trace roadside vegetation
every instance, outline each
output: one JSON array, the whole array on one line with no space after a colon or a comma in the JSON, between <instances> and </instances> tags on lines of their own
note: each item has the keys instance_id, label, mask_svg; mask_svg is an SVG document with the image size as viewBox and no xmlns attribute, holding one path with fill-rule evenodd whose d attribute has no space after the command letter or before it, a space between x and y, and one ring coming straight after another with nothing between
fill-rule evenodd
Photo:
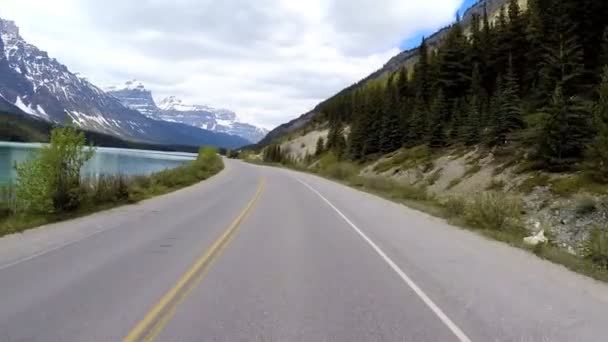
<instances>
[{"instance_id":1,"label":"roadside vegetation","mask_svg":"<svg viewBox=\"0 0 608 342\"><path fill-rule=\"evenodd\" d=\"M425 168L424 164L431 162L431 158L421 158L418 152L402 152L391 156L397 160L380 162L371 161L361 163L338 158L332 151L326 150L316 157L303 160L295 160L282 153L280 145L273 145L263 151L259 157L250 151L242 153L241 158L249 162L290 168L296 170L315 174L405 205L412 208L446 219L450 223L459 227L472 230L488 238L504 242L512 246L530 251L540 257L564 266L576 272L604 281L608 281L608 227L597 226L575 253L555 244L550 235L548 242L534 246L526 245L522 240L530 234L523 221L525 210L521 192L503 192L504 184L493 180L491 189L480 189L476 195L452 195L443 197L428 191L429 183L422 182L418 185L410 185L380 174L365 174L362 170L379 168L389 173L404 164L409 166L416 165L420 168ZM577 211L582 214L600 209L588 199L583 198L577 203ZM436 177L437 171L429 173L430 180ZM402 157L403 154L413 156L411 161ZM415 151L423 151L427 147L417 147ZM550 182L543 180L543 184Z\"/></svg>"},{"instance_id":2,"label":"roadside vegetation","mask_svg":"<svg viewBox=\"0 0 608 342\"><path fill-rule=\"evenodd\" d=\"M452 26L439 46L430 46L425 39L417 50L417 60L379 78L357 83L318 105L314 119L290 136L315 131L329 133L320 137L314 154L304 155L286 150L287 142L278 140L259 151L258 161L283 165L315 173L447 218L451 223L475 230L486 236L523 248L582 273L608 281L607 243L608 229L608 210L597 203L608 202L608 27L605 19L608 14L608 2L589 0L528 0L524 9L517 0L510 0L498 13L474 13L467 27L459 20ZM523 238L544 228L545 219L557 230L545 229L550 241L532 247L524 245ZM468 153L475 157L463 162Z\"/></svg>"},{"instance_id":3,"label":"roadside vegetation","mask_svg":"<svg viewBox=\"0 0 608 342\"><path fill-rule=\"evenodd\" d=\"M87 146L84 134L70 127L52 129L49 144L39 150L27 161L16 166L18 176L16 184L0 186L0 236L44 224L75 217L124 204L133 203L182 188L211 177L223 169L223 163L215 148L206 147L200 149L197 159L178 168L165 170L148 176L101 176L94 178L82 178L81 167L95 154L95 148Z\"/></svg>"}]
</instances>

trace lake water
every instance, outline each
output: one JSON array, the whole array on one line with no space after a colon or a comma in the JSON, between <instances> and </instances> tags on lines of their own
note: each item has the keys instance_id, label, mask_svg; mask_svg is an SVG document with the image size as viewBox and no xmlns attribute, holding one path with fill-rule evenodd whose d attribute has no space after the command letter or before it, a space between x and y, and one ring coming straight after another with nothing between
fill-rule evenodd
<instances>
[{"instance_id":1,"label":"lake water","mask_svg":"<svg viewBox=\"0 0 608 342\"><path fill-rule=\"evenodd\" d=\"M94 156L83 168L83 176L95 177L101 175L145 175L163 170L177 167L196 158L196 154L176 152L167 152L111 148L100 148L98 147ZM14 180L16 176L14 165L28 159L34 151L42 146L41 144L23 143L0 142L0 184L5 184Z\"/></svg>"}]
</instances>

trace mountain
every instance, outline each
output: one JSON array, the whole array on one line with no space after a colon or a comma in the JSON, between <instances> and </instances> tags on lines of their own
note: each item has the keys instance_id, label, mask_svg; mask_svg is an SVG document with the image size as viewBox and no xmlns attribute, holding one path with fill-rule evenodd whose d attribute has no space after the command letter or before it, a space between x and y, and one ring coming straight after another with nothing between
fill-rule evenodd
<instances>
[{"instance_id":1,"label":"mountain","mask_svg":"<svg viewBox=\"0 0 608 342\"><path fill-rule=\"evenodd\" d=\"M122 139L160 144L199 145L214 145L224 147L237 147L250 143L239 137L204 130L176 123L169 123L149 118L137 111L126 107L118 100L75 73L40 49L24 40L19 33L19 29L14 22L0 18L0 96L2 109L26 115L34 116L53 123L66 123L71 122L83 129L113 135Z\"/></svg>"},{"instance_id":2,"label":"mountain","mask_svg":"<svg viewBox=\"0 0 608 342\"><path fill-rule=\"evenodd\" d=\"M381 68L360 81L317 105L314 109L287 123L280 125L268 133L259 143L261 145L267 145L276 139L286 135L295 130L304 126L314 118L323 104L340 95L355 88L363 86L368 82L377 79L394 72L403 67L409 67L414 65L418 59L418 46L417 48L402 51L391 59ZM481 0L466 10L461 20L463 27L468 27L474 14L482 14L484 9L484 4L487 9L490 18L496 17L501 7L508 5L508 0ZM439 30L425 40L431 51L435 50L440 46L447 35L451 26ZM517 0L522 8L526 6L528 0Z\"/></svg>"},{"instance_id":3,"label":"mountain","mask_svg":"<svg viewBox=\"0 0 608 342\"><path fill-rule=\"evenodd\" d=\"M153 99L151 91L147 90L143 84L136 80L126 81L124 86L119 87L115 86L107 88L106 91L119 100L126 106L132 109L137 110L149 117L158 120L180 123L216 132L229 134L239 136L247 140L252 143L255 143L262 139L269 131L241 121L234 112L224 109L219 109L204 105L194 105L186 104L181 100L173 96L168 97L164 99L157 105Z\"/></svg>"},{"instance_id":4,"label":"mountain","mask_svg":"<svg viewBox=\"0 0 608 342\"><path fill-rule=\"evenodd\" d=\"M113 86L105 89L107 93L120 100L121 103L127 107L138 111L146 116L154 119L158 119L158 108L153 99L151 91L147 90L142 83L136 80L132 80L125 83L124 87L119 87Z\"/></svg>"}]
</instances>

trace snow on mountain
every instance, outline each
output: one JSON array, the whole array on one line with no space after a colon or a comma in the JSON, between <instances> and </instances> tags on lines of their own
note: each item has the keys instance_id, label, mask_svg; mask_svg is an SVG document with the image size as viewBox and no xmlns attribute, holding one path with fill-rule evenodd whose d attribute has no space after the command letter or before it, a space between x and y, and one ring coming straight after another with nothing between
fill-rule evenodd
<instances>
[{"instance_id":1,"label":"snow on mountain","mask_svg":"<svg viewBox=\"0 0 608 342\"><path fill-rule=\"evenodd\" d=\"M226 109L219 109L204 105L187 104L173 95L159 102L160 113L159 118L166 121L181 122L193 126L219 132L240 136L255 144L267 134L268 130L246 123L242 122L234 112Z\"/></svg>"},{"instance_id":2,"label":"snow on mountain","mask_svg":"<svg viewBox=\"0 0 608 342\"><path fill-rule=\"evenodd\" d=\"M105 89L108 93L116 98L124 105L154 119L158 119L158 112L159 110L154 101L151 91L147 90L143 84L136 80L130 80L125 83L124 86L112 86Z\"/></svg>"},{"instance_id":3,"label":"snow on mountain","mask_svg":"<svg viewBox=\"0 0 608 342\"><path fill-rule=\"evenodd\" d=\"M135 80L127 81L124 86L113 86L106 89L111 95L115 97L128 107L139 111L149 117L159 120L170 122L180 123L216 132L239 136L253 143L258 142L267 134L268 130L246 123L242 122L234 112L226 109L219 109L204 105L189 104L174 96L168 97L155 104L150 91L140 82Z\"/></svg>"},{"instance_id":4,"label":"snow on mountain","mask_svg":"<svg viewBox=\"0 0 608 342\"><path fill-rule=\"evenodd\" d=\"M205 144L231 147L247 144L245 140L235 136L225 135L194 128L190 126L153 120L137 111L126 107L118 100L75 73L40 49L24 40L14 22L0 18L0 97L17 111L49 121L59 123L72 122L84 129L96 131L132 140L166 144L200 145ZM138 84L130 84L133 91L140 89ZM139 108L142 112L147 108Z\"/></svg>"}]
</instances>

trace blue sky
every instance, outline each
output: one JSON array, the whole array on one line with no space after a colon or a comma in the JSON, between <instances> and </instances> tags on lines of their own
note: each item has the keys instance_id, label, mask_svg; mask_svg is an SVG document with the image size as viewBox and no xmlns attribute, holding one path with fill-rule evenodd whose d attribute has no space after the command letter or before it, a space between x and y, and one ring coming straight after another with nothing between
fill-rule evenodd
<instances>
[{"instance_id":1,"label":"blue sky","mask_svg":"<svg viewBox=\"0 0 608 342\"><path fill-rule=\"evenodd\" d=\"M420 32L414 36L403 41L400 47L403 50L405 50L417 47L420 43L423 36L429 36L435 32L435 30L430 30L432 31ZM465 0L460 9L459 8L459 13L463 14L467 9L479 1L480 0ZM456 13L454 13L454 18L456 17Z\"/></svg>"}]
</instances>

